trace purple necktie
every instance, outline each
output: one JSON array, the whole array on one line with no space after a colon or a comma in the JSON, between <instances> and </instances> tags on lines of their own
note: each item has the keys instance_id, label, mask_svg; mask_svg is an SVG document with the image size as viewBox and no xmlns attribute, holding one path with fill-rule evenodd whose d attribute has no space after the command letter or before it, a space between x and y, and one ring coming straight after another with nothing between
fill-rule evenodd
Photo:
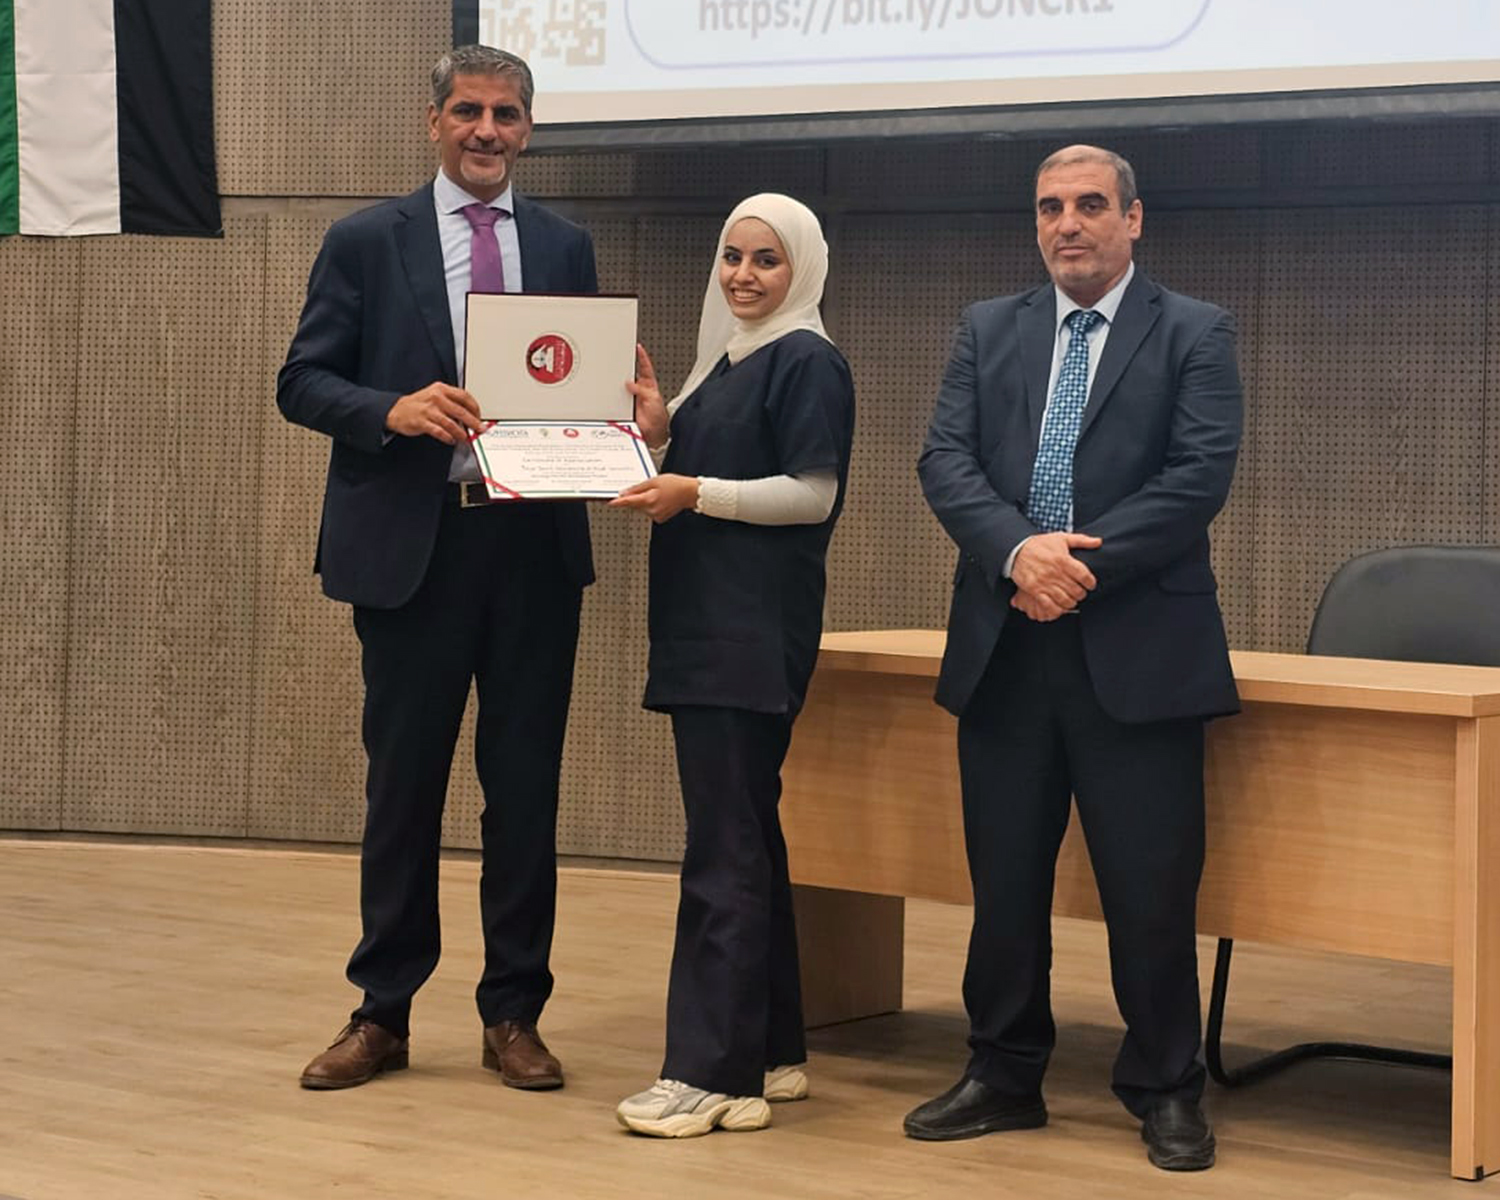
<instances>
[{"instance_id":1,"label":"purple necktie","mask_svg":"<svg viewBox=\"0 0 1500 1200\"><path fill-rule=\"evenodd\" d=\"M492 293L505 293L505 284L503 263L494 226L498 220L510 216L507 212L479 203L471 203L460 210L471 225L470 268L470 291ZM465 441L455 446L449 479L472 480L480 476L472 447Z\"/></svg>"},{"instance_id":2,"label":"purple necktie","mask_svg":"<svg viewBox=\"0 0 1500 1200\"><path fill-rule=\"evenodd\" d=\"M470 291L486 293L501 293L505 292L504 268L496 233L494 228L496 221L510 215L503 211L478 202L465 206L460 210L471 225L471 268Z\"/></svg>"}]
</instances>

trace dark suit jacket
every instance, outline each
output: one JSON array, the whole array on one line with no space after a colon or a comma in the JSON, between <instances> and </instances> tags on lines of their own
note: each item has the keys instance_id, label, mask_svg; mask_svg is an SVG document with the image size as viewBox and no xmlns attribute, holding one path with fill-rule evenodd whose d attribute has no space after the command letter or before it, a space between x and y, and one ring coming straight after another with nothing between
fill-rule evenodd
<instances>
[{"instance_id":1,"label":"dark suit jacket","mask_svg":"<svg viewBox=\"0 0 1500 1200\"><path fill-rule=\"evenodd\" d=\"M1074 529L1104 539L1098 550L1074 552L1094 573L1099 584L1068 620L1080 620L1084 651L1099 703L1114 719L1129 723L1233 713L1238 705L1210 560L1208 526L1228 495L1241 433L1241 396L1231 316L1219 308L1161 289L1137 268L1109 332L1085 410L1074 462ZM1002 576L1005 558L1022 539L1038 532L1025 515L1055 343L1056 297L1051 283L1029 293L979 302L964 312L918 468L927 501L960 550L937 701L960 715L985 670L1007 617L1014 585Z\"/></svg>"},{"instance_id":2,"label":"dark suit jacket","mask_svg":"<svg viewBox=\"0 0 1500 1200\"><path fill-rule=\"evenodd\" d=\"M357 212L332 225L312 269L305 306L278 383L277 402L286 418L329 435L333 439L315 567L329 597L373 608L398 608L412 596L427 570L443 503L452 449L432 438L387 437L383 420L397 398L436 381L459 383L432 184L407 196ZM517 194L514 211L526 291L579 293L598 291L593 248L588 232ZM550 504L567 570L581 586L594 579L588 525L583 503Z\"/></svg>"}]
</instances>

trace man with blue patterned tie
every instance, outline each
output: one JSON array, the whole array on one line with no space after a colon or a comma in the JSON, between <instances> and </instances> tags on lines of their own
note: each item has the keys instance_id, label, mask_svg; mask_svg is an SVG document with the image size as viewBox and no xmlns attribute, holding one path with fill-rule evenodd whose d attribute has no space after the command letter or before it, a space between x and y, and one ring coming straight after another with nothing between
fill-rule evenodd
<instances>
[{"instance_id":1,"label":"man with blue patterned tie","mask_svg":"<svg viewBox=\"0 0 1500 1200\"><path fill-rule=\"evenodd\" d=\"M489 503L468 438L481 427L478 403L460 384L467 291L596 292L593 245L587 232L514 191L511 170L530 138L533 83L526 62L501 50L467 45L442 56L433 70L427 130L441 157L436 179L403 198L367 208L333 224L313 267L304 309L278 382L277 402L288 419L331 436L332 447L315 565L328 596L352 604L365 684L363 737L369 760L361 867L361 937L346 972L364 998L343 1030L302 1072L301 1086L319 1090L350 1088L407 1065L410 1002L439 961L438 857L449 770L471 682L477 686L476 764L484 793L480 902L485 958L476 996L482 1027L482 1061L513 1088L548 1089L563 1085L562 1071L535 1028L552 986L549 959L555 908L555 830L560 766L583 588L593 579L588 523L581 503Z\"/></svg>"},{"instance_id":2,"label":"man with blue patterned tie","mask_svg":"<svg viewBox=\"0 0 1500 1200\"><path fill-rule=\"evenodd\" d=\"M1127 1031L1113 1070L1113 1091L1141 1124L1151 1163L1168 1170L1204 1169L1214 1162L1216 1142L1201 1109L1200 1013L1195 942L1195 900L1203 859L1203 724L1239 709L1210 560L1208 528L1229 490L1240 438L1241 398L1232 319L1222 309L1161 289L1131 261L1144 218L1131 166L1111 151L1071 145L1046 158L1035 177L1037 242L1052 281L1037 290L973 304L963 315L919 465L924 494L960 552L937 701L957 715L962 801L975 908L964 986L972 1055L960 1083L907 1115L905 1129L915 1139L944 1140L1045 1124L1041 1084L1056 1034L1049 1001L1050 915L1056 854L1075 796L1109 931L1112 982Z\"/></svg>"}]
</instances>

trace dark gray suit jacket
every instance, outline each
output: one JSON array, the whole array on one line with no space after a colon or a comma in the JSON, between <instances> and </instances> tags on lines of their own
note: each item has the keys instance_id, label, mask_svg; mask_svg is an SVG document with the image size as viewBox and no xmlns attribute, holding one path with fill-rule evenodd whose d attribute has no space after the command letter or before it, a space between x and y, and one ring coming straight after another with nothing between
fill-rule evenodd
<instances>
[{"instance_id":1,"label":"dark gray suit jacket","mask_svg":"<svg viewBox=\"0 0 1500 1200\"><path fill-rule=\"evenodd\" d=\"M1085 410L1074 462L1074 529L1104 539L1099 549L1074 553L1093 570L1099 585L1066 620L1080 620L1085 654L1100 705L1115 719L1129 723L1233 713L1238 705L1210 560L1208 526L1227 498L1240 439L1242 402L1231 317L1220 308L1162 289L1137 268L1110 329ZM924 494L960 552L937 699L943 706L960 715L985 670L1007 617L1015 585L1002 577L1005 558L1022 539L1038 532L1025 515L1055 343L1056 296L1050 283L1032 292L978 302L963 314L918 468Z\"/></svg>"},{"instance_id":2,"label":"dark gray suit jacket","mask_svg":"<svg viewBox=\"0 0 1500 1200\"><path fill-rule=\"evenodd\" d=\"M436 381L459 383L450 314L431 183L405 197L364 209L332 225L312 269L305 307L278 381L277 402L286 418L329 435L333 439L315 567L329 597L373 608L398 608L412 596L425 574L437 531L453 450L432 437L386 439L385 415L398 398ZM597 292L593 247L588 232L517 194L514 213L526 292ZM582 586L594 579L587 517L582 502L550 504L568 573Z\"/></svg>"}]
</instances>

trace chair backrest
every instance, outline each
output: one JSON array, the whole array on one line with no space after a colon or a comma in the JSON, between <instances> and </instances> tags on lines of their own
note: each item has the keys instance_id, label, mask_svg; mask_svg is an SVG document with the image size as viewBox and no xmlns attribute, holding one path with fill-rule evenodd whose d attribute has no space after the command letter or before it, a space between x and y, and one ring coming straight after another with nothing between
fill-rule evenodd
<instances>
[{"instance_id":1,"label":"chair backrest","mask_svg":"<svg viewBox=\"0 0 1500 1200\"><path fill-rule=\"evenodd\" d=\"M1307 648L1310 654L1493 666L1500 666L1500 547L1410 546L1376 551L1357 556L1340 567L1326 586L1313 620Z\"/></svg>"}]
</instances>

